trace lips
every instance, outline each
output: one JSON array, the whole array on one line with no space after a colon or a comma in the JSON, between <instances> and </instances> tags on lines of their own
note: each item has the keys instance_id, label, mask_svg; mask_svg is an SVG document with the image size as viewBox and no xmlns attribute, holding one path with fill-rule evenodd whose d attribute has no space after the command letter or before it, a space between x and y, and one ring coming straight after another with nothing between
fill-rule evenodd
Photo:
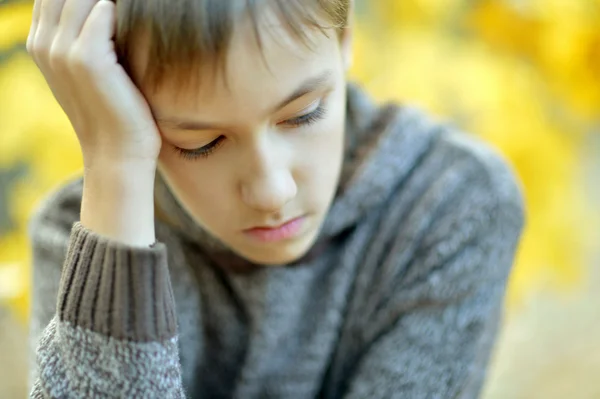
<instances>
[{"instance_id":1,"label":"lips","mask_svg":"<svg viewBox=\"0 0 600 399\"><path fill-rule=\"evenodd\" d=\"M260 226L245 230L243 232L255 240L268 243L281 241L293 238L301 232L306 220L305 215L291 220L279 226L271 227Z\"/></svg>"}]
</instances>

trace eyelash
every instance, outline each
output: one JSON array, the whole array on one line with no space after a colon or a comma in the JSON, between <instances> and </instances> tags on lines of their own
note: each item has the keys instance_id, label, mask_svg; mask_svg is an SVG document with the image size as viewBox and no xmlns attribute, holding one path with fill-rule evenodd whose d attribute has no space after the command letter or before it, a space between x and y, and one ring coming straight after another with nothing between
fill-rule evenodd
<instances>
[{"instance_id":1,"label":"eyelash","mask_svg":"<svg viewBox=\"0 0 600 399\"><path fill-rule=\"evenodd\" d=\"M210 143L200 148L191 150L184 149L177 147L173 147L176 153L185 160L195 160L201 158L206 158L216 151L219 147L223 144L224 136L220 136L214 140Z\"/></svg>"},{"instance_id":2,"label":"eyelash","mask_svg":"<svg viewBox=\"0 0 600 399\"><path fill-rule=\"evenodd\" d=\"M186 160L195 160L201 158L206 158L212 154L223 144L225 138L224 136L220 136L210 143L200 148L191 150L184 149L177 147L173 147L173 148L179 156ZM310 126L324 118L326 114L325 106L322 103L316 110L304 115L281 122L292 128L298 128L304 126Z\"/></svg>"},{"instance_id":3,"label":"eyelash","mask_svg":"<svg viewBox=\"0 0 600 399\"><path fill-rule=\"evenodd\" d=\"M321 103L318 108L314 111L310 113L294 118L288 120L283 122L294 128L305 126L309 126L320 120L324 118L326 111L325 106Z\"/></svg>"}]
</instances>

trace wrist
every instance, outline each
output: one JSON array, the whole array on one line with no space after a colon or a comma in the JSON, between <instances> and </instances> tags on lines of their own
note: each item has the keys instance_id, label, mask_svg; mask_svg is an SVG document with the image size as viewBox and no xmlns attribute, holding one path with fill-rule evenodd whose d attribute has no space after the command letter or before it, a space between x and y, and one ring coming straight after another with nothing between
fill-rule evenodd
<instances>
[{"instance_id":1,"label":"wrist","mask_svg":"<svg viewBox=\"0 0 600 399\"><path fill-rule=\"evenodd\" d=\"M139 172L144 173L154 173L158 163L157 157L150 156L146 157L141 156L135 157L129 157L117 155L86 155L84 152L83 157L83 161L85 172L90 173L100 172L107 170L111 171L113 173L125 174L130 173L135 173Z\"/></svg>"},{"instance_id":2,"label":"wrist","mask_svg":"<svg viewBox=\"0 0 600 399\"><path fill-rule=\"evenodd\" d=\"M98 234L125 244L140 247L147 247L155 243L154 220L154 180L156 167L152 163L133 161L123 162L99 163L93 166L85 168L81 218L82 225Z\"/></svg>"},{"instance_id":3,"label":"wrist","mask_svg":"<svg viewBox=\"0 0 600 399\"><path fill-rule=\"evenodd\" d=\"M110 142L97 141L84 146L82 144L82 152L84 164L86 168L93 169L110 166L114 168L125 166L129 167L131 166L142 167L151 166L155 168L158 162L158 158L162 144L159 140L156 144L152 139L146 142L142 140L136 144L129 144L123 143L117 144Z\"/></svg>"}]
</instances>

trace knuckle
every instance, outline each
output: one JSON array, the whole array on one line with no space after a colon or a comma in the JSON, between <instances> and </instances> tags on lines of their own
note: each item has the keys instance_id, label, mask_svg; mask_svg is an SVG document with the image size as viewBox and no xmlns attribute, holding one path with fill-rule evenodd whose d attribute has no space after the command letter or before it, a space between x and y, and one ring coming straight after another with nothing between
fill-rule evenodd
<instances>
[{"instance_id":1,"label":"knuckle","mask_svg":"<svg viewBox=\"0 0 600 399\"><path fill-rule=\"evenodd\" d=\"M33 40L30 47L31 47L31 53L39 60L45 60L48 58L49 54L49 48L43 43L42 43L38 40Z\"/></svg>"},{"instance_id":2,"label":"knuckle","mask_svg":"<svg viewBox=\"0 0 600 399\"><path fill-rule=\"evenodd\" d=\"M34 33L35 32L31 31L28 36L26 42L26 51L31 55L33 55L33 48L32 48Z\"/></svg>"},{"instance_id":3,"label":"knuckle","mask_svg":"<svg viewBox=\"0 0 600 399\"><path fill-rule=\"evenodd\" d=\"M60 70L65 69L68 65L67 66L68 54L68 50L63 47L56 45L54 45L51 50L49 56L49 60L50 66L54 69Z\"/></svg>"},{"instance_id":4,"label":"knuckle","mask_svg":"<svg viewBox=\"0 0 600 399\"><path fill-rule=\"evenodd\" d=\"M75 47L68 55L68 63L71 67L79 72L88 72L93 69L94 65L92 58L88 51L83 50L79 47Z\"/></svg>"},{"instance_id":5,"label":"knuckle","mask_svg":"<svg viewBox=\"0 0 600 399\"><path fill-rule=\"evenodd\" d=\"M29 45L30 51L33 55L39 59L45 59L49 56L50 50L50 43L46 40L44 40L44 36L38 32L31 37L28 43Z\"/></svg>"}]
</instances>

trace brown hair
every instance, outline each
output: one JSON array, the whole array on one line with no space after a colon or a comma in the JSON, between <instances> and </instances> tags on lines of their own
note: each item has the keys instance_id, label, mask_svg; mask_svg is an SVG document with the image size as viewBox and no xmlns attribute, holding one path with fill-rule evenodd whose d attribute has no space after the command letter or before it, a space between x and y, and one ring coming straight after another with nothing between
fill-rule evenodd
<instances>
[{"instance_id":1,"label":"brown hair","mask_svg":"<svg viewBox=\"0 0 600 399\"><path fill-rule=\"evenodd\" d=\"M154 89L162 83L166 77L184 80L197 79L197 74L193 74L196 67L210 65L214 72L226 64L226 55L235 26L243 16L250 16L256 40L261 47L259 28L261 7L271 6L291 33L303 43L310 45L304 27L316 28L327 34L326 29L333 28L340 32L347 26L351 0L152 0L115 0L117 5L117 29L115 41L120 61L131 74L130 61L135 51L139 51L139 39L143 34L147 41L143 50L147 51L148 61L144 75L140 77L142 83Z\"/></svg>"}]
</instances>

